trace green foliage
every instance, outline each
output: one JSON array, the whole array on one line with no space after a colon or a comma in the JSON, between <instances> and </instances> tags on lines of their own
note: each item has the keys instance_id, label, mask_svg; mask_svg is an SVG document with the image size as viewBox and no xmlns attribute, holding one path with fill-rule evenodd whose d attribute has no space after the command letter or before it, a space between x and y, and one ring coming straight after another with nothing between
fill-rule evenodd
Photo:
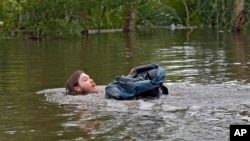
<instances>
[{"instance_id":1,"label":"green foliage","mask_svg":"<svg viewBox=\"0 0 250 141\"><path fill-rule=\"evenodd\" d=\"M164 3L176 10L176 11L181 19L182 23L180 24L189 25L201 25L210 27L223 28L228 28L230 27L230 23L232 16L233 8L235 0L162 0ZM245 1L245 5L246 17L249 17L249 9L250 1ZM185 6L186 3L187 9Z\"/></svg>"},{"instance_id":2,"label":"green foliage","mask_svg":"<svg viewBox=\"0 0 250 141\"><path fill-rule=\"evenodd\" d=\"M196 8L197 13L204 24L209 26L216 27L225 27L229 26L231 19L233 10L233 6L234 0L214 0L206 1L198 0L198 2Z\"/></svg>"},{"instance_id":3,"label":"green foliage","mask_svg":"<svg viewBox=\"0 0 250 141\"><path fill-rule=\"evenodd\" d=\"M73 36L80 36L82 30L90 29L111 28L121 28L124 20L124 4L122 0L116 1L115 2L108 0L90 0L86 1L78 0L17 0L3 0L0 4L0 15L4 22L5 27L6 31L15 31L21 29L32 36L41 37L60 37L58 38Z\"/></svg>"},{"instance_id":4,"label":"green foliage","mask_svg":"<svg viewBox=\"0 0 250 141\"><path fill-rule=\"evenodd\" d=\"M125 20L125 13L127 6L133 5L136 9L136 25L141 25L168 26L173 23L177 24L181 24L189 26L197 25L201 25L217 27L229 27L232 15L234 0L157 0L117 0L113 1L109 0L0 0L0 18L4 23L2 27L5 31L5 35L11 36L23 32L32 36L41 37L55 37L59 38L81 36L81 31L91 29L122 28ZM250 1L245 1L246 16L249 17Z\"/></svg>"},{"instance_id":5,"label":"green foliage","mask_svg":"<svg viewBox=\"0 0 250 141\"><path fill-rule=\"evenodd\" d=\"M138 4L137 8L138 14L138 20L137 18L139 24L150 25L169 25L172 23L181 23L181 19L175 9L162 2L159 0L149 0L146 2Z\"/></svg>"},{"instance_id":6,"label":"green foliage","mask_svg":"<svg viewBox=\"0 0 250 141\"><path fill-rule=\"evenodd\" d=\"M4 23L3 25L5 30L5 31L9 32L15 30L16 30L19 25L19 17L22 13L24 9L23 10L23 5L28 2L25 0L18 0L20 1L14 0L2 0L0 4L0 19L2 19Z\"/></svg>"},{"instance_id":7,"label":"green foliage","mask_svg":"<svg viewBox=\"0 0 250 141\"><path fill-rule=\"evenodd\" d=\"M23 25L26 31L32 32L33 36L44 37L48 36L57 37L78 36L80 35L81 27L78 18L75 17L75 10L74 8L78 6L78 2L77 0L73 0L69 1L65 0L56 1L46 0L41 1L39 0L29 0L28 4L26 5L25 6L24 16L25 18L23 22Z\"/></svg>"},{"instance_id":8,"label":"green foliage","mask_svg":"<svg viewBox=\"0 0 250 141\"><path fill-rule=\"evenodd\" d=\"M89 28L93 29L108 28L121 28L122 23L123 25L124 17L124 6L125 8L123 1L119 0L118 1L102 0L103 1L91 0L93 1L88 1L87 5L90 5L84 9L87 10L87 20L85 24L86 27Z\"/></svg>"}]
</instances>

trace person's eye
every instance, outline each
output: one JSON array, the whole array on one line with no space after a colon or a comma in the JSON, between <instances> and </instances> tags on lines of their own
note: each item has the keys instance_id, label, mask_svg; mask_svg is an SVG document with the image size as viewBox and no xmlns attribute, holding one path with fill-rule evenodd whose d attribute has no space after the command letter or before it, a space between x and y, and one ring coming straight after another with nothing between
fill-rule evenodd
<instances>
[{"instance_id":1,"label":"person's eye","mask_svg":"<svg viewBox=\"0 0 250 141\"><path fill-rule=\"evenodd\" d=\"M87 81L89 79L87 77L83 77L82 80L83 81Z\"/></svg>"}]
</instances>

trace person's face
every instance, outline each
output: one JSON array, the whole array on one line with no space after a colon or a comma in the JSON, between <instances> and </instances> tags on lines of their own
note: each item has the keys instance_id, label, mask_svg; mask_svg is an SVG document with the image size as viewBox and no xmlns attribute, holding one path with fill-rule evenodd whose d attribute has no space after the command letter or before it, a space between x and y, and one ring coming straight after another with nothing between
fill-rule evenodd
<instances>
[{"instance_id":1,"label":"person's face","mask_svg":"<svg viewBox=\"0 0 250 141\"><path fill-rule=\"evenodd\" d=\"M94 81L92 81L94 80L90 78L89 75L88 75L84 73L82 73L79 78L78 81L78 83L79 85L75 87L76 91L88 93L95 93L97 92L96 87L96 85Z\"/></svg>"}]
</instances>

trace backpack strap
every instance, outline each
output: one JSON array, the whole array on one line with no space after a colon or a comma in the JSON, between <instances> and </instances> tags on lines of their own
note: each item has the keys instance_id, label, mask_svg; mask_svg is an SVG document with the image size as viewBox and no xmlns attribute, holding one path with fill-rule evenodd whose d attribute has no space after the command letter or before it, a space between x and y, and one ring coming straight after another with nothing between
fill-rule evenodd
<instances>
[{"instance_id":1,"label":"backpack strap","mask_svg":"<svg viewBox=\"0 0 250 141\"><path fill-rule=\"evenodd\" d=\"M160 89L161 89L163 94L168 95L169 94L168 89L168 88L161 83L160 85Z\"/></svg>"}]
</instances>

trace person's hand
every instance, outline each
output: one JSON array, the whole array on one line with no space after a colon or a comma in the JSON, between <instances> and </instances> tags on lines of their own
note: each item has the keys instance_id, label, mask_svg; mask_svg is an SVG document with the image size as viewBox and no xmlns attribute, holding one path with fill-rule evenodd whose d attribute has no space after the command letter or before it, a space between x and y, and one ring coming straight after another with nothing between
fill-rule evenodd
<instances>
[{"instance_id":1,"label":"person's hand","mask_svg":"<svg viewBox=\"0 0 250 141\"><path fill-rule=\"evenodd\" d=\"M134 69L133 67L128 74L129 75L131 75L133 73Z\"/></svg>"}]
</instances>

